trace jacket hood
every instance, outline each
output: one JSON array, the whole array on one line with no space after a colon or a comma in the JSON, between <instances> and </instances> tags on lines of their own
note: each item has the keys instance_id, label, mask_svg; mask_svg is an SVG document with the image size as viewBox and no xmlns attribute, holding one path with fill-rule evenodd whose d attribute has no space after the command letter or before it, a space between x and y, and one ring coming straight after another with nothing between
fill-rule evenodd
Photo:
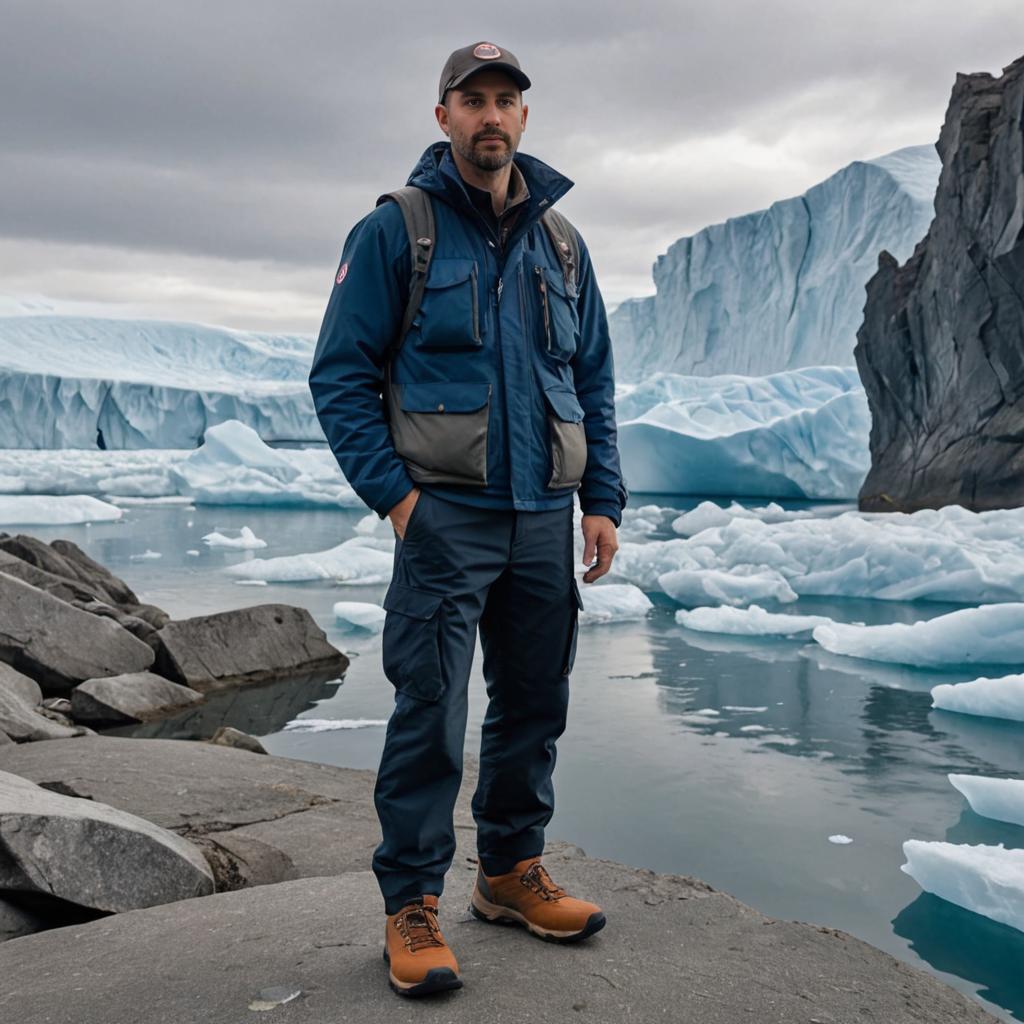
<instances>
[{"instance_id":1,"label":"jacket hood","mask_svg":"<svg viewBox=\"0 0 1024 1024\"><path fill-rule=\"evenodd\" d=\"M452 156L450 141L437 141L425 150L405 183L416 186L443 199L451 205L472 210L472 205ZM517 151L512 160L523 176L530 194L526 218L530 221L568 192L574 182L537 158Z\"/></svg>"}]
</instances>

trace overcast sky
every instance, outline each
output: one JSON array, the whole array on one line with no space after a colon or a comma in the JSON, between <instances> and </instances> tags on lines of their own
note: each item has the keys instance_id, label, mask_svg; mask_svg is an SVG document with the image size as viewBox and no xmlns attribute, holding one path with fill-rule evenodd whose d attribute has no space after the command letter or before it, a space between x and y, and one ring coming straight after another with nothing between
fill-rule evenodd
<instances>
[{"instance_id":1,"label":"overcast sky","mask_svg":"<svg viewBox=\"0 0 1024 1024\"><path fill-rule=\"evenodd\" d=\"M1018 0L948 0L769 2L750 0L623 4L533 2L482 4L232 0L1 0L0 60L0 294L122 305L128 313L274 331L317 331L344 237L380 193L402 185L424 148L442 136L433 115L439 72L452 49L483 39L511 49L535 84L525 94L531 116L520 149L547 162L577 183L559 205L587 238L607 304L652 291L651 263L671 242L702 227L799 193L849 162L936 139L956 72L996 73L1024 52L1024 5Z\"/></svg>"}]
</instances>

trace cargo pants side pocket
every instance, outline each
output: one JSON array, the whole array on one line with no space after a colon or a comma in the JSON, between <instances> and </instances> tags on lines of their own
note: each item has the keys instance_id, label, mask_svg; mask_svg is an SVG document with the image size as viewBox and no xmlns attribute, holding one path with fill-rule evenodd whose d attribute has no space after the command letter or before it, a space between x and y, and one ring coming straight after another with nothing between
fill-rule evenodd
<instances>
[{"instance_id":1,"label":"cargo pants side pocket","mask_svg":"<svg viewBox=\"0 0 1024 1024\"><path fill-rule=\"evenodd\" d=\"M563 664L562 675L567 677L571 672L574 664L577 647L579 624L579 612L584 607L576 580L574 576L571 581L571 625L566 654Z\"/></svg>"},{"instance_id":2,"label":"cargo pants side pocket","mask_svg":"<svg viewBox=\"0 0 1024 1024\"><path fill-rule=\"evenodd\" d=\"M435 702L439 700L445 689L440 656L442 594L414 588L392 581L384 598L383 606L387 613L382 636L382 658L385 675L398 691L420 700Z\"/></svg>"}]
</instances>

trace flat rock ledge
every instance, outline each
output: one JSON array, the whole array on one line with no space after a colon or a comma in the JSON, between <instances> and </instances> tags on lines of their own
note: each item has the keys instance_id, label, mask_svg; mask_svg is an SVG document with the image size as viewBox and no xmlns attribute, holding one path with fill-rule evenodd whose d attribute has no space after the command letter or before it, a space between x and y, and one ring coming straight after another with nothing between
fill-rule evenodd
<instances>
[{"instance_id":1,"label":"flat rock ledge","mask_svg":"<svg viewBox=\"0 0 1024 1024\"><path fill-rule=\"evenodd\" d=\"M610 922L602 932L578 946L553 946L519 931L477 922L466 910L476 871L469 800L476 779L470 764L455 815L459 846L441 904L441 925L459 960L465 988L411 1004L390 993L382 958L383 908L374 877L365 869L379 834L372 804L373 774L201 743L83 737L73 743L51 742L5 747L0 753L0 768L69 796L101 801L142 817L201 846L217 877L219 892L0 941L0 1019L33 1024L238 1024L262 1008L275 1020L330 1024L421 1021L514 1024L584 1021L690 1024L979 1024L997 1019L943 982L835 929L774 920L695 879L661 874L587 856L575 846L550 844L544 858L559 883L602 904ZM39 964L59 965L60 985L41 973ZM10 931L32 928L33 922L10 921Z\"/></svg>"},{"instance_id":2,"label":"flat rock ledge","mask_svg":"<svg viewBox=\"0 0 1024 1024\"><path fill-rule=\"evenodd\" d=\"M841 932L806 924L778 922L692 879L655 873L587 857L571 847L550 851L545 858L557 878L576 891L600 899L609 918L606 929L583 944L564 947L543 943L519 930L479 923L466 910L475 868L467 864L452 868L441 904L441 925L460 962L464 989L410 1004L389 992L382 956L383 915L375 880L369 871L302 879L189 900L14 939L0 945L0 1017L26 1024L239 1024L253 1010L286 998L268 1019L325 1023L420 1020L498 1024L637 1021L683 1024L834 1024L869 1021L891 1024L978 1024L996 1019L944 984ZM40 978L40 964L61 964L68 986L52 986Z\"/></svg>"}]
</instances>

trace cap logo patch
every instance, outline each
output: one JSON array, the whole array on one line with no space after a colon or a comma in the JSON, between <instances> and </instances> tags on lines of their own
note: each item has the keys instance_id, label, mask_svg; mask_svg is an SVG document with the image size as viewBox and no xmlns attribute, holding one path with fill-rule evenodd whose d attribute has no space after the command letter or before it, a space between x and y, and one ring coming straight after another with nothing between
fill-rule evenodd
<instances>
[{"instance_id":1,"label":"cap logo patch","mask_svg":"<svg viewBox=\"0 0 1024 1024\"><path fill-rule=\"evenodd\" d=\"M473 56L479 59L485 60L498 58L502 55L500 49L492 43L481 43L473 49Z\"/></svg>"},{"instance_id":2,"label":"cap logo patch","mask_svg":"<svg viewBox=\"0 0 1024 1024\"><path fill-rule=\"evenodd\" d=\"M336 277L336 284L341 284L347 275L348 269L348 263L344 262L341 266Z\"/></svg>"}]
</instances>

